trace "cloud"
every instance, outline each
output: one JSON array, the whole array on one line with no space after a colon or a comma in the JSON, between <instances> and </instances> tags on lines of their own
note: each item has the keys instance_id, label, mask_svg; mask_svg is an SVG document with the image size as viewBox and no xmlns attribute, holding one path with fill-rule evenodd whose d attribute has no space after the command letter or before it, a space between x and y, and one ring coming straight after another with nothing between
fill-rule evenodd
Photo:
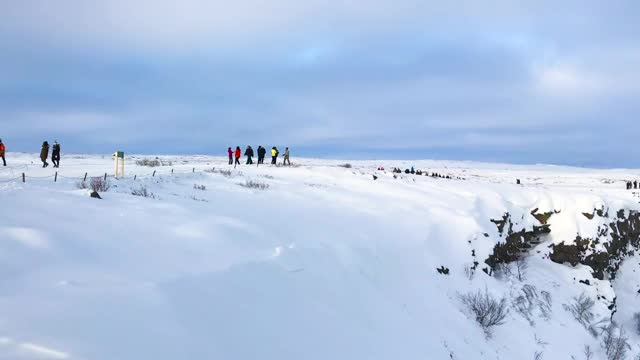
<instances>
[{"instance_id":1,"label":"cloud","mask_svg":"<svg viewBox=\"0 0 640 360\"><path fill-rule=\"evenodd\" d=\"M216 152L233 143L291 144L311 156L346 153L376 154L383 149L402 149L412 155L536 162L572 162L596 165L640 165L640 161L622 157L634 141L626 135L640 130L635 120L640 112L634 100L640 91L640 79L634 65L640 61L639 37L633 14L640 6L632 1L609 4L541 1L527 4L495 0L490 2L401 0L325 2L284 0L274 3L251 0L229 2L194 0L180 2L107 0L99 2L27 0L1 3L0 45L4 56L0 60L0 130L7 142L35 142L50 136L65 140L67 150L110 152L114 146L136 152L156 152L162 142L162 152Z\"/></svg>"}]
</instances>

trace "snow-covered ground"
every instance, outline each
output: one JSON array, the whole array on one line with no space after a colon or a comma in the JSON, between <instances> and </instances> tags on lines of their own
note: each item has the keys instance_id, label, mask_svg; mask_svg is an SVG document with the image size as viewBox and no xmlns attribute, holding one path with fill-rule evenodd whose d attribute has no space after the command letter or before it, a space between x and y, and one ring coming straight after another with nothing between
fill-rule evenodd
<instances>
[{"instance_id":1,"label":"snow-covered ground","mask_svg":"<svg viewBox=\"0 0 640 360\"><path fill-rule=\"evenodd\" d=\"M631 348L627 358L640 354L640 339L632 315L640 310L640 255L626 258L615 281L593 279L589 267L555 263L549 260L549 245L595 235L599 222L582 215L601 208L639 210L637 195L625 189L624 180L640 179L639 170L598 170L543 165L529 166L439 161L350 161L352 168L341 167L346 161L295 159L296 167L249 166L229 167L226 158L201 156L160 156L168 165L154 168L134 165L145 156L128 157L125 179L109 179L112 187L98 201L76 186L87 172L89 177L114 174L111 156L65 155L59 169L42 169L35 154L8 154L9 166L0 169L0 359L153 360L172 359L535 359L586 359L585 345L594 352L592 359L606 359L601 337L595 337L566 309L581 293L596 301L593 310L594 322L606 323L612 317L608 307L617 296L617 311L612 318L626 330ZM552 234L528 253L524 277L484 273L485 261L501 238L492 219L500 219L507 211L522 229L540 225L530 212L537 208L539 213L557 211L549 220ZM459 298L477 289L507 299L510 310L503 325L495 327L488 337ZM541 301L531 308L529 320L513 308L516 300L530 284ZM446 179L390 173L391 167L413 167L457 178ZM268 185L267 189L246 188L247 180ZM451 270L447 276L435 270L442 266ZM131 195L146 188L148 197ZM475 260L480 264L475 272L470 270Z\"/></svg>"}]
</instances>

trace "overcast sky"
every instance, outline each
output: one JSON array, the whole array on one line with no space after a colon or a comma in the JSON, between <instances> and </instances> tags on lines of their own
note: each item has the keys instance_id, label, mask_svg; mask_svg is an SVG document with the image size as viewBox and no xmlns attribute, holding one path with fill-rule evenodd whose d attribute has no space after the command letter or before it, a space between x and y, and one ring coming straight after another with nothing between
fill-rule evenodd
<instances>
[{"instance_id":1,"label":"overcast sky","mask_svg":"<svg viewBox=\"0 0 640 360\"><path fill-rule=\"evenodd\" d=\"M551 163L605 167L640 167L640 49L640 1L572 1L286 0L186 0L176 1L152 0L22 0L0 2L0 136L10 150L36 152L42 140L60 140L65 151L109 153L119 149L132 153L195 153L224 155L227 146L243 145L290 146L294 155L343 158L416 158L459 159L529 163Z\"/></svg>"}]
</instances>

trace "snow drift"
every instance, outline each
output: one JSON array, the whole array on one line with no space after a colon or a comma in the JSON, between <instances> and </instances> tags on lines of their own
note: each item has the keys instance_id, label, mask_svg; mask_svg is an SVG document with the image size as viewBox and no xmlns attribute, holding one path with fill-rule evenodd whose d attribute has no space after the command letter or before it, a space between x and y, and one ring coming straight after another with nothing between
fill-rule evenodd
<instances>
[{"instance_id":1,"label":"snow drift","mask_svg":"<svg viewBox=\"0 0 640 360\"><path fill-rule=\"evenodd\" d=\"M81 359L85 360L194 359L582 359L610 359L603 342L608 328L625 341L626 359L640 354L634 314L640 311L640 265L635 245L639 235L632 220L630 228L610 230L621 209L625 219L633 219L639 207L633 193L625 190L623 181L638 173L628 170L595 170L545 166L518 166L456 162L417 161L351 162L351 169L336 161L300 160L297 167L228 167L226 159L200 156L162 157L164 167L135 166L136 157L129 159L126 179L108 179L112 187L99 200L90 198L81 185L84 175L101 176L113 168L109 157L76 155L63 157L60 169L41 169L31 164L33 155L24 154L10 159L10 167L0 170L0 359ZM500 325L482 329L464 298L477 293L504 303L506 315ZM622 232L627 236L624 251L607 258L600 277L587 260L592 254L606 252ZM458 180L376 171L377 167L411 167L450 175ZM563 245L575 244L576 239L591 239L573 264L554 254ZM510 241L513 246L496 258L496 249Z\"/></svg>"}]
</instances>

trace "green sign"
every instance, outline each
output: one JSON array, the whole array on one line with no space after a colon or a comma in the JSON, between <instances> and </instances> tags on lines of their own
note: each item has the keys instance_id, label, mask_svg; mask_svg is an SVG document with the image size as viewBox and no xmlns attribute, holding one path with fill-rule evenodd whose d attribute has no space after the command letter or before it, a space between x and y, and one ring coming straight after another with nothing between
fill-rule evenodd
<instances>
[{"instance_id":1,"label":"green sign","mask_svg":"<svg viewBox=\"0 0 640 360\"><path fill-rule=\"evenodd\" d=\"M122 151L117 151L117 158L121 158L124 159L124 152Z\"/></svg>"}]
</instances>

